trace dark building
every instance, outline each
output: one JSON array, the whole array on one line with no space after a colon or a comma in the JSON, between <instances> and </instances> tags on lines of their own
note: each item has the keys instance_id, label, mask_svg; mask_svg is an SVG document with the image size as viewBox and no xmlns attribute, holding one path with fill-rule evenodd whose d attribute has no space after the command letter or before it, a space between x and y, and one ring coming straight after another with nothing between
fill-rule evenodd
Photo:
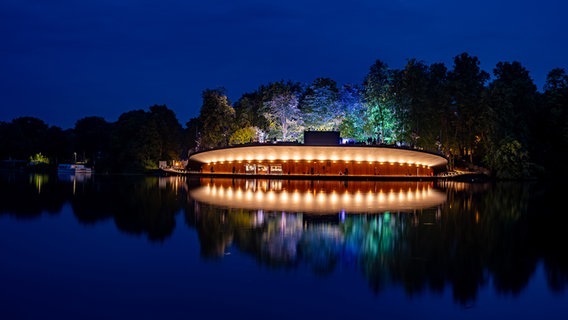
<instances>
[{"instance_id":1,"label":"dark building","mask_svg":"<svg viewBox=\"0 0 568 320\"><path fill-rule=\"evenodd\" d=\"M340 136L340 132L336 131L304 131L304 145L339 145L341 140Z\"/></svg>"}]
</instances>

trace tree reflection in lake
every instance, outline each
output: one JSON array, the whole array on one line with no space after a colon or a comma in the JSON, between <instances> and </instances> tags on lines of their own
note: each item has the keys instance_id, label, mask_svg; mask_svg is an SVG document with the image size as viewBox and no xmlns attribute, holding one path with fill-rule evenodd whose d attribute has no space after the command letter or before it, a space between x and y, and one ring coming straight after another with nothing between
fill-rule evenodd
<instances>
[{"instance_id":1,"label":"tree reflection in lake","mask_svg":"<svg viewBox=\"0 0 568 320\"><path fill-rule=\"evenodd\" d=\"M353 272L363 274L372 291L379 293L393 286L402 287L411 297L427 291L442 292L450 287L455 301L467 306L476 300L481 289L490 286L498 293L516 295L522 292L541 264L544 268L549 289L564 295L568 281L568 217L556 208L563 198L562 190L535 183L498 183L488 184L448 182L326 181L304 180L199 180L183 177L125 176L62 177L45 175L23 175L11 173L1 175L0 189L3 199L0 203L0 214L28 219L58 214L65 204L70 204L77 220L85 225L111 220L125 234L144 235L151 241L166 242L176 227L176 215L184 213L186 225L197 230L202 257L208 259L222 259L236 250L252 257L262 265L277 268L308 268L322 277L337 272Z\"/></svg>"}]
</instances>

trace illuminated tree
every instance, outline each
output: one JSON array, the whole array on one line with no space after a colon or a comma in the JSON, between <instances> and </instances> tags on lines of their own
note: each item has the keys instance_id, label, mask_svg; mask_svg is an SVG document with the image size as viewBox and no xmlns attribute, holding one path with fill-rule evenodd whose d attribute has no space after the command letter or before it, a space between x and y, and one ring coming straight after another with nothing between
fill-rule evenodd
<instances>
[{"instance_id":1,"label":"illuminated tree","mask_svg":"<svg viewBox=\"0 0 568 320\"><path fill-rule=\"evenodd\" d=\"M365 126L365 131L368 136L376 136L379 142L395 142L398 138L395 129L395 118L391 102L388 93L392 75L391 71L387 65L378 59L371 67L369 72L365 78L363 85L364 91L364 98L367 105L367 110Z\"/></svg>"},{"instance_id":2,"label":"illuminated tree","mask_svg":"<svg viewBox=\"0 0 568 320\"><path fill-rule=\"evenodd\" d=\"M300 102L300 108L302 111L305 127L311 130L338 130L339 126L345 115L345 111L339 101L339 91L334 80L327 78L316 78L313 82L306 90Z\"/></svg>"},{"instance_id":3,"label":"illuminated tree","mask_svg":"<svg viewBox=\"0 0 568 320\"><path fill-rule=\"evenodd\" d=\"M358 141L365 141L368 137L365 133L364 128L365 120L366 106L363 101L361 88L354 85L344 85L340 91L339 98L340 109L345 110L345 116L339 127L342 137L354 139Z\"/></svg>"},{"instance_id":4,"label":"illuminated tree","mask_svg":"<svg viewBox=\"0 0 568 320\"><path fill-rule=\"evenodd\" d=\"M395 107L399 134L400 139L406 143L415 146L418 140L423 134L423 127L427 122L428 86L428 67L422 62L414 59L410 59L403 70L393 72L393 77L391 89L395 94L392 95Z\"/></svg>"},{"instance_id":5,"label":"illuminated tree","mask_svg":"<svg viewBox=\"0 0 568 320\"><path fill-rule=\"evenodd\" d=\"M231 135L231 136L229 140L229 145L242 144L252 142L256 140L257 138L257 132L258 128L250 126L247 127L238 129Z\"/></svg>"},{"instance_id":6,"label":"illuminated tree","mask_svg":"<svg viewBox=\"0 0 568 320\"><path fill-rule=\"evenodd\" d=\"M284 141L292 141L301 139L304 128L302 115L298 107L298 97L293 93L289 92L287 93L283 93L274 97L269 101L265 102L264 107L264 115L269 124L269 137Z\"/></svg>"}]
</instances>

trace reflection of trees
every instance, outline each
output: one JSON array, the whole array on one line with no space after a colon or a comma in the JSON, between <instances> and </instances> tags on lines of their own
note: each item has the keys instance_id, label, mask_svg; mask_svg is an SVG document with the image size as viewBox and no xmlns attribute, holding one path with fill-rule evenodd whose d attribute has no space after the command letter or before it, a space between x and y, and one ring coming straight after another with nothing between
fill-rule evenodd
<instances>
[{"instance_id":1,"label":"reflection of trees","mask_svg":"<svg viewBox=\"0 0 568 320\"><path fill-rule=\"evenodd\" d=\"M163 240L172 233L175 227L175 215L187 201L185 192L180 186L185 185L176 182L177 177L169 177L165 183L159 184L158 177L138 176L94 176L80 179L72 176L32 175L21 176L17 174L1 175L0 186L1 195L6 196L6 201L0 202L0 213L12 214L19 218L39 217L44 211L56 213L60 212L65 203L69 202L79 222L91 224L113 217L118 228L124 232L135 234L146 234L150 240Z\"/></svg>"},{"instance_id":2,"label":"reflection of trees","mask_svg":"<svg viewBox=\"0 0 568 320\"><path fill-rule=\"evenodd\" d=\"M449 286L457 303L466 304L474 302L481 287L492 284L497 292L504 294L519 294L535 272L538 261L542 258L551 288L562 291L567 283L567 258L563 252L567 246L562 236L567 231L566 216L550 230L550 222L542 219L531 205L543 205L532 184L514 183L501 183L493 186L472 184L446 190L449 201L439 207L408 212L386 212L370 215L347 215L345 219L297 214L218 208L212 205L195 204L195 212L189 212L187 218L197 228L203 248L209 248L207 256L221 256L231 245L256 257L260 263L272 266L296 267L306 265L319 274L328 274L340 269L356 267L364 274L373 290L378 292L390 285L402 285L410 296L426 290L441 292Z\"/></svg>"},{"instance_id":3,"label":"reflection of trees","mask_svg":"<svg viewBox=\"0 0 568 320\"><path fill-rule=\"evenodd\" d=\"M219 258L237 249L256 258L261 264L276 268L295 268L306 265L319 275L328 275L339 270L359 270L366 278L373 291L379 292L388 286L402 286L411 297L426 290L438 292L450 287L455 300L462 305L474 302L481 287L491 284L499 294L519 294L526 287L538 266L542 265L551 290L563 293L568 283L568 216L555 208L564 195L562 188L544 188L532 183L499 183L492 185L444 185L448 201L438 207L411 211L362 214L312 215L219 207L188 201L186 181L178 177L114 176L98 176L74 182L47 175L26 175L22 178L5 174L0 176L0 191L4 199L0 203L0 214L30 219L46 213L59 213L68 202L80 223L95 223L112 218L120 230L127 233L145 235L151 240L165 240L175 229L175 215L184 208L186 223L197 230L203 258Z\"/></svg>"},{"instance_id":4,"label":"reflection of trees","mask_svg":"<svg viewBox=\"0 0 568 320\"><path fill-rule=\"evenodd\" d=\"M17 218L24 219L38 217L45 212L52 214L60 211L64 202L65 197L58 189L55 179L46 174L7 173L0 176L0 193L2 196L2 201L0 201L0 214L8 214L16 216Z\"/></svg>"}]
</instances>

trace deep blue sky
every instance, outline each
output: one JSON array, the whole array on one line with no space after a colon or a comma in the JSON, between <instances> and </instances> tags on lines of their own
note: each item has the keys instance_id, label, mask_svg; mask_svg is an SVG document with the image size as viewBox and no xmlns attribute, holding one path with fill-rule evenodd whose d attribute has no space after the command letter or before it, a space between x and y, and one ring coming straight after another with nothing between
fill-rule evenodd
<instances>
[{"instance_id":1,"label":"deep blue sky","mask_svg":"<svg viewBox=\"0 0 568 320\"><path fill-rule=\"evenodd\" d=\"M361 82L372 64L378 59L395 68L402 68L408 59L416 58L428 64L443 62L451 70L453 58L464 51L479 58L483 70L491 73L497 62L519 61L528 71L540 91L549 71L554 68L568 69L567 2L559 0L522 1L516 0L489 0L467 1L445 0L356 0L352 1L310 0L265 1L257 0L142 0L1 0L0 8L0 121L9 121L20 116L32 116L64 129L73 127L76 120L89 116L99 116L114 122L124 112L164 104L174 111L182 125L200 112L202 90L224 86L232 101L264 84L283 79L308 83L319 77L330 77L340 84Z\"/></svg>"}]
</instances>

